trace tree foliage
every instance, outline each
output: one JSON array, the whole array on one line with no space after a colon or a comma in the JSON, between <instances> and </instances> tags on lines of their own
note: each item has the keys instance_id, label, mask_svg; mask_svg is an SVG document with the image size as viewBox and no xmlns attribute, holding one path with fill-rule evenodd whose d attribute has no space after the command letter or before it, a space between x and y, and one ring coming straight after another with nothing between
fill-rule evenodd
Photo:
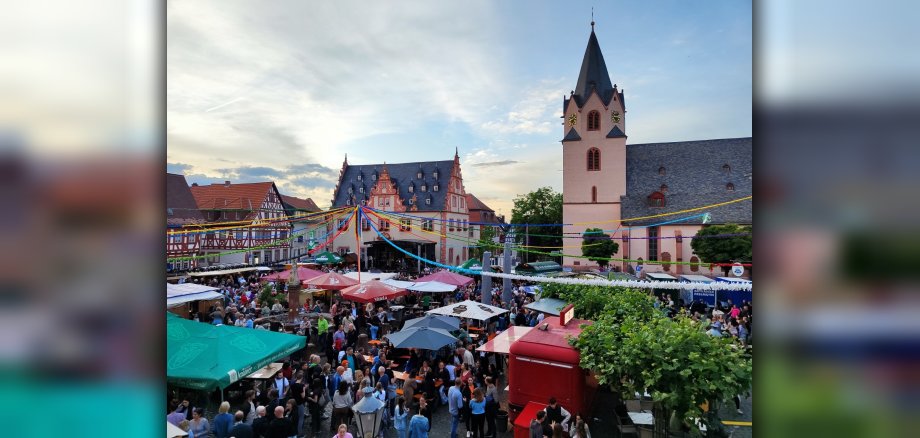
<instances>
[{"instance_id":1,"label":"tree foliage","mask_svg":"<svg viewBox=\"0 0 920 438\"><path fill-rule=\"evenodd\" d=\"M613 240L610 236L604 233L602 229L598 228L589 228L583 233L582 254L592 260L597 262L599 266L603 268L607 266L609 262L607 259L617 252L619 248L619 244Z\"/></svg>"},{"instance_id":2,"label":"tree foliage","mask_svg":"<svg viewBox=\"0 0 920 438\"><path fill-rule=\"evenodd\" d=\"M494 227L483 225L481 228L480 237L475 247L471 248L470 254L472 258L481 259L485 251L493 251L501 246L493 240L496 234Z\"/></svg>"},{"instance_id":3,"label":"tree foliage","mask_svg":"<svg viewBox=\"0 0 920 438\"><path fill-rule=\"evenodd\" d=\"M645 291L620 287L569 285L553 283L547 283L542 286L541 297L557 298L574 305L576 317L583 319L596 320L602 317L610 318L616 322L631 318L645 321L663 314L654 307L654 298Z\"/></svg>"},{"instance_id":4,"label":"tree foliage","mask_svg":"<svg viewBox=\"0 0 920 438\"><path fill-rule=\"evenodd\" d=\"M562 194L554 191L551 187L543 187L524 195L520 195L515 198L511 222L517 224L562 224ZM515 227L516 242L524 242L525 234L530 234L529 245L547 247L558 247L562 245L562 225L555 226L543 226ZM541 251L550 251L541 249Z\"/></svg>"},{"instance_id":5,"label":"tree foliage","mask_svg":"<svg viewBox=\"0 0 920 438\"><path fill-rule=\"evenodd\" d=\"M700 230L692 241L691 246L694 252L706 263L730 263L736 261L752 262L752 234L740 236L709 238L704 237L717 235L751 233L753 229L749 226L740 226L736 224L724 224L707 226ZM723 265L723 271L727 274L729 267Z\"/></svg>"}]
</instances>

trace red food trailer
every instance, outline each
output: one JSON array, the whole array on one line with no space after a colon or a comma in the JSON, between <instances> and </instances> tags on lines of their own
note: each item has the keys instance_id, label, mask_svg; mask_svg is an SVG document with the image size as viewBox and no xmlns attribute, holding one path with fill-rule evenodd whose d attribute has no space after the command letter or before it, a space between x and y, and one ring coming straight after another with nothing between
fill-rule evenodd
<instances>
[{"instance_id":1,"label":"red food trailer","mask_svg":"<svg viewBox=\"0 0 920 438\"><path fill-rule=\"evenodd\" d=\"M508 392L509 416L514 424L529 424L530 418L517 422L517 417L530 402L547 403L550 397L555 397L558 402L573 415L580 413L587 418L593 402L598 384L592 373L581 368L579 364L580 356L577 350L568 343L569 338L578 336L581 332L581 326L593 321L573 319L571 309L563 309L559 318L547 318L523 336L512 343L509 350L508 376L509 384ZM515 427L515 437L519 434Z\"/></svg>"}]
</instances>

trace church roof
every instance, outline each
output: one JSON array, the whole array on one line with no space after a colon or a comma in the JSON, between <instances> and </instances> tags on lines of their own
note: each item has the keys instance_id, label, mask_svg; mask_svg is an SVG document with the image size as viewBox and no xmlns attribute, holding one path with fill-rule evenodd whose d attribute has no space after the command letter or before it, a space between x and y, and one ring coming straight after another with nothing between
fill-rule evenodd
<instances>
[{"instance_id":1,"label":"church roof","mask_svg":"<svg viewBox=\"0 0 920 438\"><path fill-rule=\"evenodd\" d=\"M584 56L576 87L573 97L579 107L583 106L589 97L592 90L596 91L606 107L613 98L614 90L596 35L592 29Z\"/></svg>"},{"instance_id":2,"label":"church roof","mask_svg":"<svg viewBox=\"0 0 920 438\"><path fill-rule=\"evenodd\" d=\"M626 137L625 133L616 125L614 125L614 126L611 130L607 135L606 137L609 138L619 138Z\"/></svg>"},{"instance_id":3,"label":"church roof","mask_svg":"<svg viewBox=\"0 0 920 438\"><path fill-rule=\"evenodd\" d=\"M580 136L577 132L574 127L570 129L570 130L562 140L563 142L566 141L577 141L582 140Z\"/></svg>"},{"instance_id":4,"label":"church roof","mask_svg":"<svg viewBox=\"0 0 920 438\"><path fill-rule=\"evenodd\" d=\"M454 160L386 164L387 169L391 180L396 187L404 206L410 207L409 201L414 194L417 200L416 205L419 211L443 211L446 207L449 180L454 164ZM379 177L383 169L384 164L356 165L348 164L345 168L340 179L332 208L345 207L349 198L349 187L359 204L364 200L369 199L371 191L377 181L372 178L375 174ZM436 182L439 186L439 191L432 191ZM422 173L422 179L416 177L420 169ZM427 186L427 191L420 190L423 184ZM430 205L426 204L425 199L431 197ZM413 193L409 192L409 185L413 185ZM433 176L436 169L438 173L438 179ZM360 187L364 187L364 193L359 192Z\"/></svg>"},{"instance_id":5,"label":"church roof","mask_svg":"<svg viewBox=\"0 0 920 438\"><path fill-rule=\"evenodd\" d=\"M752 137L741 138L626 145L626 195L621 198L622 217L625 219L678 211L729 201L752 195ZM676 219L706 212L711 214L711 223L729 223L752 224L752 201L744 201L703 211L652 219L626 222L631 225L643 225ZM661 191L662 185L666 185L664 207L650 207L648 198L652 193ZM701 224L699 218L681 224ZM734 186L734 191L727 190L728 183Z\"/></svg>"}]
</instances>

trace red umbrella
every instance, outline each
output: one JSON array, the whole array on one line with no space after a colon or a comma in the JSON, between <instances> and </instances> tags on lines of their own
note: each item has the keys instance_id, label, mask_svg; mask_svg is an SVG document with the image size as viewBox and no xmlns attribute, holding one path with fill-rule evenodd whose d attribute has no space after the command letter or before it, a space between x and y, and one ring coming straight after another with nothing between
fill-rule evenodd
<instances>
[{"instance_id":1,"label":"red umbrella","mask_svg":"<svg viewBox=\"0 0 920 438\"><path fill-rule=\"evenodd\" d=\"M324 272L302 267L298 267L298 279L299 277L304 285L307 280L323 275ZM291 270L285 270L285 271L274 273L261 278L262 280L269 281L287 281L291 274Z\"/></svg>"},{"instance_id":2,"label":"red umbrella","mask_svg":"<svg viewBox=\"0 0 920 438\"><path fill-rule=\"evenodd\" d=\"M350 278L335 272L330 272L303 282L320 289L331 290L339 290L359 284L356 280Z\"/></svg>"},{"instance_id":3,"label":"red umbrella","mask_svg":"<svg viewBox=\"0 0 920 438\"><path fill-rule=\"evenodd\" d=\"M377 280L372 280L368 282L352 286L342 290L341 294L344 299L363 303L374 302L387 299L391 299L408 294L406 289L390 285Z\"/></svg>"},{"instance_id":4,"label":"red umbrella","mask_svg":"<svg viewBox=\"0 0 920 438\"><path fill-rule=\"evenodd\" d=\"M473 278L468 277L445 270L443 270L436 273L421 277L414 281L419 282L439 281L439 282L457 286L463 286L473 281Z\"/></svg>"}]
</instances>

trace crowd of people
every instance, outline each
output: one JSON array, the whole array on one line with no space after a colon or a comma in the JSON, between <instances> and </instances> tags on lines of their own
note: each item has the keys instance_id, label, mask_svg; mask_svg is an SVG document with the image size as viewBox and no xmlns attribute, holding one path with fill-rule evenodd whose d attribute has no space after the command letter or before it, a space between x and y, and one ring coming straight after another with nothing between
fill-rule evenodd
<instances>
[{"instance_id":1,"label":"crowd of people","mask_svg":"<svg viewBox=\"0 0 920 438\"><path fill-rule=\"evenodd\" d=\"M382 431L392 427L400 438L427 437L431 428L433 411L444 407L451 416L450 438L456 438L462 423L467 437L490 438L497 435L496 415L499 410L499 390L504 368L503 356L476 351L488 339L511 326L537 326L545 315L525 308L535 297L525 292L524 283L514 282L511 302L502 302L500 284L493 288L492 304L510 311L489 320L482 328L486 334L475 339L465 329L458 332L458 343L436 351L411 350L394 365L394 350L384 342L373 342L399 329L406 318L398 319L389 306L398 304L422 311L468 299L480 302L480 291L474 282L451 293L415 295L410 294L395 301L364 305L335 299L325 301L318 299L305 303L301 314L311 313L315 318L301 318L293 333L306 337L313 350L313 354L295 353L265 388L254 387L243 390L243 399L222 403L216 416L209 422L202 408L190 406L191 396L177 396L168 407L167 420L186 430L194 437L319 437L324 430L341 438L349 437L353 406L364 397L376 397L387 405ZM283 318L289 312L282 300L285 283L278 284L270 302L260 302L259 294L264 286L259 277L234 277L211 278L207 283L219 288L224 296L222 305L213 307L207 316L191 315L204 322L278 331L284 331ZM739 306L729 302L709 309L701 302L685 303L666 294L657 295L656 306L671 315L685 310L714 336L733 336L743 345L750 344L752 309L750 301ZM573 417L551 398L549 405L531 424L530 432L532 437L590 437L590 432L580 413ZM397 279L412 281L415 277L402 273ZM413 377L397 380L396 371ZM328 429L321 426L328 419Z\"/></svg>"}]
</instances>

